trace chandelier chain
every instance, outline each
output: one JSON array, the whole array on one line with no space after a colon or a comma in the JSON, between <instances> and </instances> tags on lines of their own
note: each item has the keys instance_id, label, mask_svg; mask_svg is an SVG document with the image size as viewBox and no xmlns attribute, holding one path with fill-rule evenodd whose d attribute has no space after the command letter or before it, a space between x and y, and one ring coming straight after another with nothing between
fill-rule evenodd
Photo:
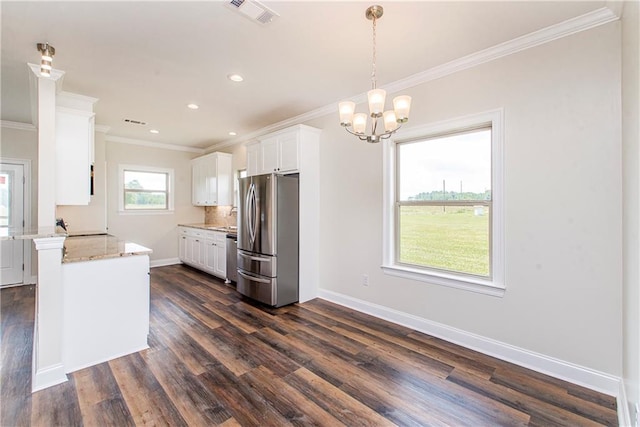
<instances>
[{"instance_id":1,"label":"chandelier chain","mask_svg":"<svg viewBox=\"0 0 640 427\"><path fill-rule=\"evenodd\" d=\"M372 67L372 73L371 77L372 81L372 89L376 89L377 82L376 81L376 22L377 20L375 14L374 14L372 18L373 24L372 23L373 31L373 44Z\"/></svg>"}]
</instances>

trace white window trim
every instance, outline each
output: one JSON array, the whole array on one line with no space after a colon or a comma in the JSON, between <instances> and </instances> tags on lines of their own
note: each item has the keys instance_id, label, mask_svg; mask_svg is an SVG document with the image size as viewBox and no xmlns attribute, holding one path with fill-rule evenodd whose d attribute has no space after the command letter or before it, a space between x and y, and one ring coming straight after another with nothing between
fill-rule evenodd
<instances>
[{"instance_id":1,"label":"white window trim","mask_svg":"<svg viewBox=\"0 0 640 427\"><path fill-rule=\"evenodd\" d=\"M385 274L495 296L503 296L505 292L504 221L504 131L503 108L434 123L401 131L393 140L389 139L383 141L383 168L384 174L383 187L383 260L381 268ZM396 173L395 144L434 135L473 127L491 122L492 135L492 279L487 279L461 274L416 268L395 263L395 209Z\"/></svg>"},{"instance_id":2,"label":"white window trim","mask_svg":"<svg viewBox=\"0 0 640 427\"><path fill-rule=\"evenodd\" d=\"M139 165L119 164L118 181L118 211L119 215L153 215L174 214L174 169L168 168L161 168ZM130 210L125 210L124 205L124 170L130 170L143 172L162 173L168 174L168 185L167 192L168 204L167 209Z\"/></svg>"}]
</instances>

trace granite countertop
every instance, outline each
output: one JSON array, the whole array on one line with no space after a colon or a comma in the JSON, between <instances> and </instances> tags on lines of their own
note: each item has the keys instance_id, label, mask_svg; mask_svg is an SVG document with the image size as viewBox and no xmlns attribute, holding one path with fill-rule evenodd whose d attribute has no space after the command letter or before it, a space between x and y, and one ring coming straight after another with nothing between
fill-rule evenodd
<instances>
[{"instance_id":1,"label":"granite countertop","mask_svg":"<svg viewBox=\"0 0 640 427\"><path fill-rule=\"evenodd\" d=\"M237 234L237 226L222 226L213 224L199 223L195 223L193 224L178 224L178 226L188 227L193 228L214 231L223 232L231 234Z\"/></svg>"},{"instance_id":2,"label":"granite countertop","mask_svg":"<svg viewBox=\"0 0 640 427\"><path fill-rule=\"evenodd\" d=\"M62 263L96 260L138 255L146 255L152 253L152 250L138 244L118 239L117 237L105 234L101 235L79 236L65 238Z\"/></svg>"},{"instance_id":3,"label":"granite countertop","mask_svg":"<svg viewBox=\"0 0 640 427\"><path fill-rule=\"evenodd\" d=\"M12 230L2 226L0 229L0 240L25 240L41 238L60 237L64 237L68 235L64 232L60 232L58 227L44 227L29 229Z\"/></svg>"}]
</instances>

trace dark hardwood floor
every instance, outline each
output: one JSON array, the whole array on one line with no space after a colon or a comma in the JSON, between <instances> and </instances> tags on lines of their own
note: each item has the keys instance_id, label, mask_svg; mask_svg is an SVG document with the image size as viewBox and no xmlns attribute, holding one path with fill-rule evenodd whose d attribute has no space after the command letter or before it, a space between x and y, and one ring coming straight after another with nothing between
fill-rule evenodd
<instances>
[{"instance_id":1,"label":"dark hardwood floor","mask_svg":"<svg viewBox=\"0 0 640 427\"><path fill-rule=\"evenodd\" d=\"M34 286L4 289L0 292L2 347L0 426L130 426L134 425L207 426L275 426L294 425L351 426L424 425L475 426L520 425L541 426L564 425L568 426L617 425L615 399L445 342L439 339L320 300L276 309L266 308L245 299L217 279L181 265L151 269L151 326L148 350L69 374L69 382L30 394L34 298Z\"/></svg>"}]
</instances>

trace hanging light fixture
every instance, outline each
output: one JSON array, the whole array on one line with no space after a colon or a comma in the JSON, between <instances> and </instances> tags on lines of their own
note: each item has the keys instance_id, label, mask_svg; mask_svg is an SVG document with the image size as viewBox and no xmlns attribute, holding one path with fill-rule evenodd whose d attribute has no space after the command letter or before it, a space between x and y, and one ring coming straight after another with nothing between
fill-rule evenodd
<instances>
[{"instance_id":1,"label":"hanging light fixture","mask_svg":"<svg viewBox=\"0 0 640 427\"><path fill-rule=\"evenodd\" d=\"M38 51L42 53L41 62L41 72L40 70L41 75L45 77L49 77L51 73L52 67L52 59L55 54L55 48L47 43L38 43L37 46Z\"/></svg>"},{"instance_id":2,"label":"hanging light fixture","mask_svg":"<svg viewBox=\"0 0 640 427\"><path fill-rule=\"evenodd\" d=\"M384 111L386 91L377 88L376 73L376 21L383 16L383 8L378 5L368 7L365 14L367 19L372 20L373 36L373 49L372 72L371 78L372 82L372 89L367 93L369 109L369 115L372 119L370 134L366 133L368 119L366 113L355 113L355 103L351 101L339 102L340 123L348 132L356 136L361 140L371 143L377 143L384 139L388 138L402 126L408 119L411 102L411 96L398 96L393 99L393 110ZM378 119L382 119L385 131L378 133Z\"/></svg>"}]
</instances>

